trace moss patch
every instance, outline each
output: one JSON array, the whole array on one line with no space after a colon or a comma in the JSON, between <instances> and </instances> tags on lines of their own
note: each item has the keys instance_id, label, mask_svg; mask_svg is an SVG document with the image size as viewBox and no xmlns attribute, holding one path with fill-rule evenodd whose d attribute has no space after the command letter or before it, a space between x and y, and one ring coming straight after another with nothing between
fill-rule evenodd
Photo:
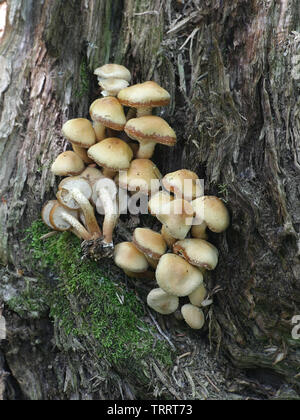
<instances>
[{"instance_id":1,"label":"moss patch","mask_svg":"<svg viewBox=\"0 0 300 420\"><path fill-rule=\"evenodd\" d=\"M123 284L115 282L105 277L96 262L82 259L79 239L68 232L58 234L45 240L39 239L42 235L48 232L48 228L40 221L35 221L27 232L26 240L30 248L31 265L37 273L41 273L39 282L35 287L42 294L50 309L50 315L53 319L57 320L66 333L81 338L81 343L87 338L96 340L98 356L103 357L109 362L121 366L140 360L146 360L152 357L166 364L170 364L172 355L170 349L164 341L157 340L156 332L144 319L144 308L133 292L127 290Z\"/></svg>"}]
</instances>

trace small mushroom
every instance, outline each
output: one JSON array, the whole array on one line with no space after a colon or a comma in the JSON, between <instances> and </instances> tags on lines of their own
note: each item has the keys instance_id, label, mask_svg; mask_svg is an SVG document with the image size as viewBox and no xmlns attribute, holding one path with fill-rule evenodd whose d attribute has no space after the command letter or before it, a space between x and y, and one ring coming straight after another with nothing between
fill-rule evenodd
<instances>
[{"instance_id":1,"label":"small mushroom","mask_svg":"<svg viewBox=\"0 0 300 420\"><path fill-rule=\"evenodd\" d=\"M176 198L182 198L187 201L193 200L201 196L203 196L204 192L203 187L196 173L186 169L180 169L180 170L170 173L164 176L162 183L165 189L170 192L175 194Z\"/></svg>"},{"instance_id":2,"label":"small mushroom","mask_svg":"<svg viewBox=\"0 0 300 420\"><path fill-rule=\"evenodd\" d=\"M88 158L87 154L86 149L95 144L96 140L96 136L91 122L84 118L77 118L66 121L62 128L62 133L64 137L68 139L72 143L73 151L86 163L92 163L93 161Z\"/></svg>"},{"instance_id":3,"label":"small mushroom","mask_svg":"<svg viewBox=\"0 0 300 420\"><path fill-rule=\"evenodd\" d=\"M96 162L99 166L103 167L103 175L110 178L114 176L117 171L124 171L128 169L131 161L133 157L133 153L131 149L126 142L118 138L113 137L111 138L107 138L100 142L92 146L88 151L88 156Z\"/></svg>"},{"instance_id":4,"label":"small mushroom","mask_svg":"<svg viewBox=\"0 0 300 420\"><path fill-rule=\"evenodd\" d=\"M150 229L146 228L135 228L133 235L133 242L138 249L144 254L147 260L152 268L156 269L158 263L161 256L165 254L167 250L167 245L163 238L161 234Z\"/></svg>"},{"instance_id":5,"label":"small mushroom","mask_svg":"<svg viewBox=\"0 0 300 420\"><path fill-rule=\"evenodd\" d=\"M193 329L202 329L205 323L205 319L203 311L198 307L191 304L186 304L182 306L181 311L181 312L186 323Z\"/></svg>"},{"instance_id":6,"label":"small mushroom","mask_svg":"<svg viewBox=\"0 0 300 420\"><path fill-rule=\"evenodd\" d=\"M126 124L124 129L126 133L130 138L138 141L140 145L137 155L138 158L146 158L148 159L152 157L156 144L159 143L168 146L174 146L176 142L176 134L166 121L157 116L149 115L143 117L130 119Z\"/></svg>"},{"instance_id":7,"label":"small mushroom","mask_svg":"<svg viewBox=\"0 0 300 420\"><path fill-rule=\"evenodd\" d=\"M202 284L203 280L203 276L200 270L186 261L186 260L175 254L167 253L160 258L156 271L156 279L159 286L162 289L168 294L178 296L188 296Z\"/></svg>"},{"instance_id":8,"label":"small mushroom","mask_svg":"<svg viewBox=\"0 0 300 420\"><path fill-rule=\"evenodd\" d=\"M208 294L207 290L204 283L202 283L195 291L188 295L191 305L192 303L195 307L196 306L200 307L202 303L206 298Z\"/></svg>"},{"instance_id":9,"label":"small mushroom","mask_svg":"<svg viewBox=\"0 0 300 420\"><path fill-rule=\"evenodd\" d=\"M92 189L90 185L86 179L78 177L70 177L63 180L59 187L60 188L57 194L57 198L60 203L64 206L69 209L76 210L81 209L83 212L86 225L88 230L91 234L92 238L95 239L100 238L102 234L95 216L93 208L89 201L91 197L92 193Z\"/></svg>"},{"instance_id":10,"label":"small mushroom","mask_svg":"<svg viewBox=\"0 0 300 420\"><path fill-rule=\"evenodd\" d=\"M207 270L214 270L218 263L218 257L219 253L216 247L205 240L192 238L188 238L177 242L173 245L173 252L181 256L186 259L189 263L198 267L203 268Z\"/></svg>"},{"instance_id":11,"label":"small mushroom","mask_svg":"<svg viewBox=\"0 0 300 420\"><path fill-rule=\"evenodd\" d=\"M123 270L129 277L142 278L153 278L154 274L149 272L148 269L149 265L147 260L142 252L140 252L132 242L123 242L115 245L114 256L114 260L115 264Z\"/></svg>"},{"instance_id":12,"label":"small mushroom","mask_svg":"<svg viewBox=\"0 0 300 420\"><path fill-rule=\"evenodd\" d=\"M137 117L141 117L147 115L151 115L152 109L153 107L157 107L164 106L168 105L170 101L170 95L168 92L155 82L151 81L149 81L142 83L133 85L121 90L118 94L118 99L122 105L138 109L137 110Z\"/></svg>"},{"instance_id":13,"label":"small mushroom","mask_svg":"<svg viewBox=\"0 0 300 420\"><path fill-rule=\"evenodd\" d=\"M49 228L54 229L55 229L53 225L51 224L50 219L50 213L52 209L58 202L57 200L48 200L44 205L41 212L41 216L43 221Z\"/></svg>"},{"instance_id":14,"label":"small mushroom","mask_svg":"<svg viewBox=\"0 0 300 420\"><path fill-rule=\"evenodd\" d=\"M58 202L52 207L52 208L49 214L49 220L54 229L61 231L71 230L79 237L84 240L90 240L92 239L91 235L77 219L77 211L73 211L64 207Z\"/></svg>"},{"instance_id":15,"label":"small mushroom","mask_svg":"<svg viewBox=\"0 0 300 420\"><path fill-rule=\"evenodd\" d=\"M117 131L122 131L124 128L126 123L126 119L123 108L119 101L114 97L107 96L103 98L97 99L91 104L90 109L90 115L93 121L103 124L104 126Z\"/></svg>"},{"instance_id":16,"label":"small mushroom","mask_svg":"<svg viewBox=\"0 0 300 420\"><path fill-rule=\"evenodd\" d=\"M229 213L227 209L222 200L214 196L202 196L192 201L191 204L195 212L195 218L194 225L202 225L202 232L204 232L204 222L211 231L216 233L220 233L224 231L228 228L230 221Z\"/></svg>"},{"instance_id":17,"label":"small mushroom","mask_svg":"<svg viewBox=\"0 0 300 420\"><path fill-rule=\"evenodd\" d=\"M73 176L81 174L85 168L84 162L75 152L71 151L65 151L57 156L51 167L51 172L58 176Z\"/></svg>"},{"instance_id":18,"label":"small mushroom","mask_svg":"<svg viewBox=\"0 0 300 420\"><path fill-rule=\"evenodd\" d=\"M120 91L121 90L129 86L129 82L123 79L111 78L107 78L109 79L101 79L99 82L99 86L103 89L101 92L102 96L107 97L105 96L109 96L113 97L117 96Z\"/></svg>"},{"instance_id":19,"label":"small mushroom","mask_svg":"<svg viewBox=\"0 0 300 420\"><path fill-rule=\"evenodd\" d=\"M168 294L163 290L161 288L157 288L150 291L147 297L147 302L148 306L155 310L157 312L161 314L166 315L173 313L176 311L179 305L179 300L177 296L173 296Z\"/></svg>"},{"instance_id":20,"label":"small mushroom","mask_svg":"<svg viewBox=\"0 0 300 420\"><path fill-rule=\"evenodd\" d=\"M104 80L102 79L107 79L111 78L120 79L126 80L128 83L131 79L131 74L129 70L124 66L119 64L111 63L109 63L95 69L94 73L97 77L99 82L100 81Z\"/></svg>"}]
</instances>

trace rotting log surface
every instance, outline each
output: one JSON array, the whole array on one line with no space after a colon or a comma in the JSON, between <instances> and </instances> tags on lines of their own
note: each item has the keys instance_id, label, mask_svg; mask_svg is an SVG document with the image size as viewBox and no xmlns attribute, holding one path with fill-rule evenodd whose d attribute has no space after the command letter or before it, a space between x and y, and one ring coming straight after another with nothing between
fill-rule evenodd
<instances>
[{"instance_id":1,"label":"rotting log surface","mask_svg":"<svg viewBox=\"0 0 300 420\"><path fill-rule=\"evenodd\" d=\"M179 143L173 148L157 146L154 159L163 173L185 167L195 171L205 180L206 192L224 197L232 216L231 228L223 235L211 235L211 240L219 248L221 257L218 267L210 277L211 287L220 286L222 290L216 294L210 317L210 335L219 350L225 353L237 368L246 368L263 377L264 373L279 374L287 382L297 386L300 361L299 341L291 339L292 317L300 313L300 236L299 188L300 182L300 127L299 100L300 72L299 67L300 23L299 0L229 0L191 1L151 0L147 1L117 0L48 1L9 0L6 31L0 45L0 258L3 265L1 295L4 301L22 289L24 262L23 230L38 218L43 201L54 196L57 182L49 170L53 158L68 146L60 134L62 123L69 118L88 115L88 106L98 94L92 73L95 67L108 61L124 63L132 72L134 82L154 79L170 92L173 100L169 107L158 111L177 132ZM29 398L46 398L48 394L45 383L27 369L27 382L35 382L35 388L28 391L21 379L24 374L11 348L4 356L23 392ZM16 330L33 326L7 311L8 321ZM54 381L59 391L56 399L70 394L51 377L48 382ZM39 334L48 320L35 321L34 332ZM75 357L66 362L70 378ZM23 360L24 366L30 366L30 362Z\"/></svg>"}]
</instances>

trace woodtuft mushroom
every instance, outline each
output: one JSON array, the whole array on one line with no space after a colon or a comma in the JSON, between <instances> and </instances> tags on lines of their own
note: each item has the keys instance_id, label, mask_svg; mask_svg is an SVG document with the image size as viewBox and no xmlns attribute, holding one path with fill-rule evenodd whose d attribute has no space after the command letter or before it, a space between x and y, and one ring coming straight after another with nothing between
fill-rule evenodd
<instances>
[{"instance_id":1,"label":"woodtuft mushroom","mask_svg":"<svg viewBox=\"0 0 300 420\"><path fill-rule=\"evenodd\" d=\"M174 194L176 198L181 198L187 201L193 200L203 195L204 191L200 181L196 173L186 169L182 169L168 174L163 177L162 182L163 185L166 190Z\"/></svg>"},{"instance_id":2,"label":"woodtuft mushroom","mask_svg":"<svg viewBox=\"0 0 300 420\"><path fill-rule=\"evenodd\" d=\"M191 304L186 304L182 306L181 311L181 312L186 323L193 329L202 329L205 323L205 319L203 311L198 307Z\"/></svg>"},{"instance_id":3,"label":"woodtuft mushroom","mask_svg":"<svg viewBox=\"0 0 300 420\"><path fill-rule=\"evenodd\" d=\"M94 162L87 156L86 148L87 149L92 146L96 141L96 137L94 129L91 122L84 118L77 118L66 121L62 128L62 132L63 136L69 140L72 145L74 152L86 163L90 163Z\"/></svg>"},{"instance_id":4,"label":"woodtuft mushroom","mask_svg":"<svg viewBox=\"0 0 300 420\"><path fill-rule=\"evenodd\" d=\"M148 228L135 228L133 235L133 242L138 249L143 252L151 267L156 269L158 263L161 256L165 254L167 250L167 245L161 234L152 230Z\"/></svg>"},{"instance_id":5,"label":"woodtuft mushroom","mask_svg":"<svg viewBox=\"0 0 300 420\"><path fill-rule=\"evenodd\" d=\"M203 268L207 270L214 270L218 263L218 257L219 253L216 247L205 240L192 238L188 238L177 242L173 245L173 249L174 253L179 255L186 259L189 263L198 267Z\"/></svg>"},{"instance_id":6,"label":"woodtuft mushroom","mask_svg":"<svg viewBox=\"0 0 300 420\"><path fill-rule=\"evenodd\" d=\"M202 225L202 233L204 228L204 222L211 231L216 233L220 233L224 231L228 228L230 221L229 213L227 209L222 200L214 196L202 196L192 201L191 204L195 212L195 218L194 225Z\"/></svg>"},{"instance_id":7,"label":"woodtuft mushroom","mask_svg":"<svg viewBox=\"0 0 300 420\"><path fill-rule=\"evenodd\" d=\"M147 297L147 302L148 306L155 310L157 312L161 314L166 315L173 313L176 311L179 305L179 299L177 296L173 296L168 294L163 290L161 288L157 288L150 291Z\"/></svg>"},{"instance_id":8,"label":"woodtuft mushroom","mask_svg":"<svg viewBox=\"0 0 300 420\"><path fill-rule=\"evenodd\" d=\"M58 176L73 176L81 174L85 168L84 162L75 152L71 151L65 151L57 156L51 167L51 172Z\"/></svg>"},{"instance_id":9,"label":"woodtuft mushroom","mask_svg":"<svg viewBox=\"0 0 300 420\"><path fill-rule=\"evenodd\" d=\"M149 278L149 273L151 278L153 278L153 274L148 271L149 264L143 253L137 249L135 245L131 242L123 242L115 245L114 256L114 260L115 264L123 270L129 277L144 278Z\"/></svg>"}]
</instances>

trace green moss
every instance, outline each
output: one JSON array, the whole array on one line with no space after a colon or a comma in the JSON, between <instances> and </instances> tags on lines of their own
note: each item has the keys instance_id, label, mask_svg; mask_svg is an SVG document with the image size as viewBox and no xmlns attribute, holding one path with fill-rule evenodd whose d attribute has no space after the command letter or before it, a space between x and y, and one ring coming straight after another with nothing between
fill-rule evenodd
<instances>
[{"instance_id":1,"label":"green moss","mask_svg":"<svg viewBox=\"0 0 300 420\"><path fill-rule=\"evenodd\" d=\"M88 337L95 339L98 344L97 350L99 357L105 357L109 362L120 365L134 363L137 359L142 360L153 357L165 364L171 364L171 354L170 349L165 342L154 339L155 331L143 320L144 314L143 306L138 300L133 292L127 290L123 284L112 281L104 276L97 262L82 259L79 239L70 233L60 233L45 240L40 240L40 236L48 232L48 228L40 221L35 221L27 232L26 240L30 248L30 253L36 272L47 274L41 277L39 288L43 287L43 295L50 309L50 316L59 322L66 333L82 338ZM51 279L46 281L41 278Z\"/></svg>"},{"instance_id":2,"label":"green moss","mask_svg":"<svg viewBox=\"0 0 300 420\"><path fill-rule=\"evenodd\" d=\"M80 76L79 89L75 92L76 97L80 99L81 98L89 93L90 87L90 82L88 66L86 60L83 59L80 66Z\"/></svg>"}]
</instances>

